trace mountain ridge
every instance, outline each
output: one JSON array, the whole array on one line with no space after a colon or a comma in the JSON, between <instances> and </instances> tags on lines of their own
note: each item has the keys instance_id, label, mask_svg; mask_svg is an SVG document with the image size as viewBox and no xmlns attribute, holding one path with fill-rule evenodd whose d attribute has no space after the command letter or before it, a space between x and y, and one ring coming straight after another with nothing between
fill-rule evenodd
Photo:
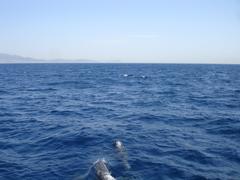
<instances>
[{"instance_id":1,"label":"mountain ridge","mask_svg":"<svg viewBox=\"0 0 240 180\"><path fill-rule=\"evenodd\" d=\"M98 63L97 61L84 59L72 59L74 60L68 59L63 59L59 58L53 59L41 59L29 57L26 57L18 55L13 55L5 53L0 53L0 64L4 64L25 63Z\"/></svg>"}]
</instances>

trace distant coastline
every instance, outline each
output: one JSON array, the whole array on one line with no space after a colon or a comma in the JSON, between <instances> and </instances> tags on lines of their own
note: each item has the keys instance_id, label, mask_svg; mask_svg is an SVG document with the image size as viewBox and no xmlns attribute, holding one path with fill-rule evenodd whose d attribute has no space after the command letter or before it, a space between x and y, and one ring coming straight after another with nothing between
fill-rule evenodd
<instances>
[{"instance_id":1,"label":"distant coastline","mask_svg":"<svg viewBox=\"0 0 240 180\"><path fill-rule=\"evenodd\" d=\"M62 59L40 59L28 57L25 57L17 55L13 55L2 53L0 53L0 64L15 64L38 63L101 63L99 62L94 60L78 59L74 60Z\"/></svg>"},{"instance_id":2,"label":"distant coastline","mask_svg":"<svg viewBox=\"0 0 240 180\"><path fill-rule=\"evenodd\" d=\"M55 59L41 59L29 57L26 57L17 55L13 55L4 53L0 53L0 64L82 64L80 63L87 64L163 64L182 65L180 64L191 65L240 65L240 64L236 63L212 63L211 61L206 63L207 62L199 63L180 62L176 62L173 60L169 60L169 62L165 62L168 60L166 60L162 62L154 62L152 61L148 62L144 62L138 61L140 62L136 62L128 61L130 62L119 60L105 61L99 60L79 59L72 59L74 60L68 59L63 59L59 58Z\"/></svg>"}]
</instances>

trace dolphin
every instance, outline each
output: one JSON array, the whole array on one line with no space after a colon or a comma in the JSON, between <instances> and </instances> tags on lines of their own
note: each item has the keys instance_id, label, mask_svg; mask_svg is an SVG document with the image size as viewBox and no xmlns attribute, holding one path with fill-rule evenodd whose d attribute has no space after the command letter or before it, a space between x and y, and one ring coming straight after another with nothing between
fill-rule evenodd
<instances>
[{"instance_id":1,"label":"dolphin","mask_svg":"<svg viewBox=\"0 0 240 180\"><path fill-rule=\"evenodd\" d=\"M115 140L114 143L114 145L116 149L117 150L121 160L122 160L122 161L124 165L124 166L127 170L131 168L128 162L127 152L126 151L124 147L122 142L119 140Z\"/></svg>"},{"instance_id":2,"label":"dolphin","mask_svg":"<svg viewBox=\"0 0 240 180\"><path fill-rule=\"evenodd\" d=\"M124 148L122 142L120 140L116 140L114 143L114 144L117 149L117 150L122 151L123 151Z\"/></svg>"},{"instance_id":3,"label":"dolphin","mask_svg":"<svg viewBox=\"0 0 240 180\"><path fill-rule=\"evenodd\" d=\"M111 174L106 165L106 161L104 159L100 159L98 160L94 163L94 167L96 172L96 174L99 179L100 180L116 180Z\"/></svg>"}]
</instances>

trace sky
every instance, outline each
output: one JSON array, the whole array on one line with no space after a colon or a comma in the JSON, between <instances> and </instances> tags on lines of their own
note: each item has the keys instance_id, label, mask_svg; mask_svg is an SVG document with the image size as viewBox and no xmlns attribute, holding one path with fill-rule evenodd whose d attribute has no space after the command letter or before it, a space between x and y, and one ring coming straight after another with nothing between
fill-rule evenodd
<instances>
[{"instance_id":1,"label":"sky","mask_svg":"<svg viewBox=\"0 0 240 180\"><path fill-rule=\"evenodd\" d=\"M70 59L88 59L97 60L103 62L133 62L156 63L240 63L240 0L0 0L0 53L5 53L37 58L44 59L53 59L57 58Z\"/></svg>"}]
</instances>

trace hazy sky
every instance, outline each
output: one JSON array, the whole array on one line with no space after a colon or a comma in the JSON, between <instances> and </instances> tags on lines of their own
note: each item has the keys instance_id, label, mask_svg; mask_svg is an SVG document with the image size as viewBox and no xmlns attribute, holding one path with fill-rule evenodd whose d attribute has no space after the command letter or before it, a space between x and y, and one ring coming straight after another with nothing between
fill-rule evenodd
<instances>
[{"instance_id":1,"label":"hazy sky","mask_svg":"<svg viewBox=\"0 0 240 180\"><path fill-rule=\"evenodd\" d=\"M0 52L47 59L51 58L84 59L91 59L107 61L114 60L114 62L126 61L137 62L159 62L214 63L240 63L240 0L0 0Z\"/></svg>"}]
</instances>

